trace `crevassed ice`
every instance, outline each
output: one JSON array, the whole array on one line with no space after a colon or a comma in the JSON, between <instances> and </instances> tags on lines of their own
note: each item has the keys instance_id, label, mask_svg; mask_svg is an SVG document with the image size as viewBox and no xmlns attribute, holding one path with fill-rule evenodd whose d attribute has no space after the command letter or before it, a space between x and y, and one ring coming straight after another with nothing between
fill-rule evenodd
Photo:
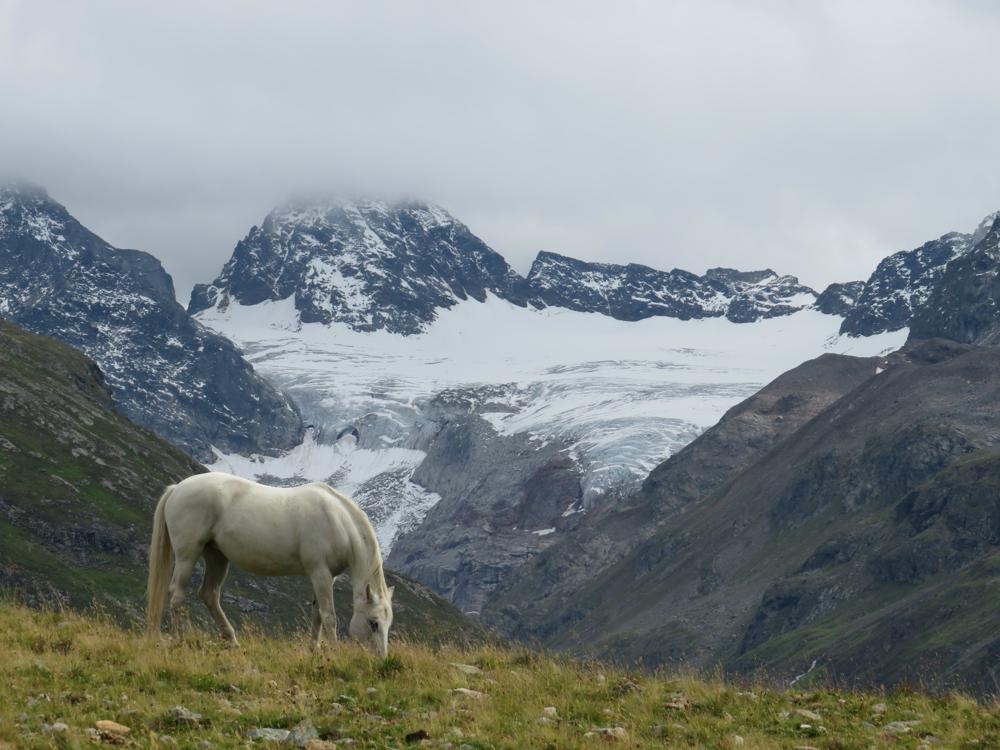
<instances>
[{"instance_id":1,"label":"crevassed ice","mask_svg":"<svg viewBox=\"0 0 1000 750\"><path fill-rule=\"evenodd\" d=\"M906 340L906 330L861 339L836 335L842 319L810 310L744 325L717 318L684 321L663 317L632 322L558 308L524 309L491 296L484 304L470 300L443 311L424 334L404 337L382 331L357 333L344 324L300 324L292 299L249 306L231 305L224 313L210 308L197 316L201 322L236 341L263 376L291 394L314 429L303 445L279 458L220 456L214 467L280 482L323 480L354 494L371 516L386 548L400 529L414 527L438 498L410 481L424 454L419 448L427 427L427 401L448 389L464 394L499 434L526 434L536 441L560 441L580 463L586 505L619 493L632 491L652 468L717 421L725 411L786 370L830 350L867 357L896 348ZM359 425L361 445L329 444L346 425Z\"/></svg>"}]
</instances>

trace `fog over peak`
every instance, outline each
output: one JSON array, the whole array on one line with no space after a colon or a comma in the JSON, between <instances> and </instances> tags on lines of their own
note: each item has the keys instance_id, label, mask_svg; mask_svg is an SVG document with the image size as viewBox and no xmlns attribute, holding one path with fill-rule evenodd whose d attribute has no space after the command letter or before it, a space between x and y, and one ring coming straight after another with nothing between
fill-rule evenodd
<instances>
[{"instance_id":1,"label":"fog over peak","mask_svg":"<svg viewBox=\"0 0 1000 750\"><path fill-rule=\"evenodd\" d=\"M882 256L952 230L971 231L985 214L1000 207L1000 97L996 97L994 45L1000 31L1000 8L986 1L780 2L578 3L231 2L153 4L0 0L0 169L42 185L84 223L112 243L155 253L174 277L183 303L193 283L212 280L246 230L292 196L320 192L426 200L441 205L524 273L539 249L604 262L631 262L703 273L707 267L772 268L815 287L866 276Z\"/></svg>"}]
</instances>

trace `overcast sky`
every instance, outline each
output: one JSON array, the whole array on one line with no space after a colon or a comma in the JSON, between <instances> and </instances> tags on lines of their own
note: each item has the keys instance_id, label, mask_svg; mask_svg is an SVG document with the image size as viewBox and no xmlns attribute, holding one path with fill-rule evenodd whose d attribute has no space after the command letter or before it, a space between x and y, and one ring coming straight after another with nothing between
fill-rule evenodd
<instances>
[{"instance_id":1,"label":"overcast sky","mask_svg":"<svg viewBox=\"0 0 1000 750\"><path fill-rule=\"evenodd\" d=\"M213 279L239 239L288 194L318 189L425 198L443 205L524 273L541 248L587 259L704 271L708 266L771 267L819 288L831 281L866 277L880 258L953 229L969 230L1000 203L1000 90L996 50L1000 32L1000 3L920 0L839 2L502 2L65 2L0 0L0 169L41 183L85 224L116 246L141 248L163 259L185 304L192 283Z\"/></svg>"}]
</instances>

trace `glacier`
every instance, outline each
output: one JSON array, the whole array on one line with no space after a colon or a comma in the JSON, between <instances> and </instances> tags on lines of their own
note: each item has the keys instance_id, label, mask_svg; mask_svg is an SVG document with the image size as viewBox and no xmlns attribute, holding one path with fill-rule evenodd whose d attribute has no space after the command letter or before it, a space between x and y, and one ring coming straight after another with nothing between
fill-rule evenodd
<instances>
[{"instance_id":1,"label":"glacier","mask_svg":"<svg viewBox=\"0 0 1000 750\"><path fill-rule=\"evenodd\" d=\"M840 318L811 309L751 323L734 323L722 318L687 320L659 317L627 322L599 314L551 307L538 310L488 295L485 303L469 299L443 311L421 335L402 336L384 331L357 331L343 323L302 323L292 298L204 310L195 318L236 343L261 375L293 398L310 427L302 444L280 457L245 456L217 451L211 468L283 485L321 479L352 495L371 517L386 552L397 534L415 527L438 498L411 481L430 428L427 406L434 397L462 398L500 434L527 434L535 441L560 440L581 466L584 492L583 511L606 496L634 491L651 469L717 421L725 411L785 371L826 351L872 357L898 348L906 340L907 329L866 337L839 336Z\"/></svg>"}]
</instances>

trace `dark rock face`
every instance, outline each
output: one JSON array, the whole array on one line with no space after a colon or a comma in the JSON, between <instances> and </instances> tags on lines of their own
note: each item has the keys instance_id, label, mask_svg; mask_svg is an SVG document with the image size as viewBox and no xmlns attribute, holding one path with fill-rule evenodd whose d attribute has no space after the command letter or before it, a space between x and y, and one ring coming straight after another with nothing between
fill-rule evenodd
<instances>
[{"instance_id":1,"label":"dark rock face","mask_svg":"<svg viewBox=\"0 0 1000 750\"><path fill-rule=\"evenodd\" d=\"M942 337L965 343L1000 344L1000 216L989 230L971 250L949 263L926 300L914 313L910 334L913 339Z\"/></svg>"},{"instance_id":2,"label":"dark rock face","mask_svg":"<svg viewBox=\"0 0 1000 750\"><path fill-rule=\"evenodd\" d=\"M835 283L828 286L817 298L815 306L820 312L831 315L846 316L857 303L865 287L865 281L853 281L844 283Z\"/></svg>"},{"instance_id":3,"label":"dark rock face","mask_svg":"<svg viewBox=\"0 0 1000 750\"><path fill-rule=\"evenodd\" d=\"M500 256L441 208L420 203L387 204L379 201L345 202L313 201L286 205L271 212L260 227L256 227L237 245L232 257L213 284L195 286L188 311L193 314L213 307L224 309L233 301L246 305L292 297L303 322L342 322L359 331L383 330L403 334L416 334L436 318L437 312L470 297L483 302L487 293L524 305L523 281Z\"/></svg>"},{"instance_id":4,"label":"dark rock face","mask_svg":"<svg viewBox=\"0 0 1000 750\"><path fill-rule=\"evenodd\" d=\"M789 314L812 305L816 294L791 276L779 276L772 271L741 272L723 268L709 269L703 277L678 269L666 272L635 264L623 265L590 263L543 251L536 258L527 278L531 303L537 307L554 306L588 312L598 312L623 320L638 320L654 316L676 317L683 320L724 316L735 322L752 322L760 319Z\"/></svg>"},{"instance_id":5,"label":"dark rock face","mask_svg":"<svg viewBox=\"0 0 1000 750\"><path fill-rule=\"evenodd\" d=\"M910 251L898 252L882 260L866 283L854 306L847 312L840 333L857 336L866 336L900 329L908 326L915 310L925 303L949 262L965 254L986 235L998 214L990 214L972 234L950 233Z\"/></svg>"},{"instance_id":6,"label":"dark rock face","mask_svg":"<svg viewBox=\"0 0 1000 750\"><path fill-rule=\"evenodd\" d=\"M580 505L582 498L579 467L556 443L534 446L527 435L499 436L485 420L461 407L464 399L448 391L435 399L437 429L426 449L427 455L413 476L413 481L442 497L415 530L396 538L387 564L432 588L465 611L478 614L495 588L517 568L573 528L581 516L567 511Z\"/></svg>"},{"instance_id":7,"label":"dark rock face","mask_svg":"<svg viewBox=\"0 0 1000 750\"><path fill-rule=\"evenodd\" d=\"M302 433L299 417L287 399L255 374L233 343L194 322L175 301L172 281L157 259L140 251L115 249L85 228L39 187L15 186L0 189L0 314L33 332L55 337L87 353L101 365L117 406L132 419L152 429L203 460L211 457L211 444L228 451L271 452L292 446Z\"/></svg>"},{"instance_id":8,"label":"dark rock face","mask_svg":"<svg viewBox=\"0 0 1000 750\"><path fill-rule=\"evenodd\" d=\"M643 660L646 665L682 661L750 672L763 665L771 675L799 675L816 659L827 677L864 683L895 683L919 677L937 687L992 691L997 645L994 587L1000 548L998 533L1000 445L1000 349L937 341L913 342L872 369L872 360L861 361L870 376L771 447L700 495L694 480L679 472L680 507L652 522L653 532L635 539L626 553L592 565L569 596L538 591L534 598L555 601L529 607L522 617L531 636L550 646L608 657ZM672 470L665 463L647 491L658 494L670 487ZM514 615L491 609L493 619L509 625ZM525 597L526 580L519 591L500 590L495 607L510 593ZM566 558L554 548L538 558ZM825 361L840 370L840 360Z\"/></svg>"}]
</instances>

